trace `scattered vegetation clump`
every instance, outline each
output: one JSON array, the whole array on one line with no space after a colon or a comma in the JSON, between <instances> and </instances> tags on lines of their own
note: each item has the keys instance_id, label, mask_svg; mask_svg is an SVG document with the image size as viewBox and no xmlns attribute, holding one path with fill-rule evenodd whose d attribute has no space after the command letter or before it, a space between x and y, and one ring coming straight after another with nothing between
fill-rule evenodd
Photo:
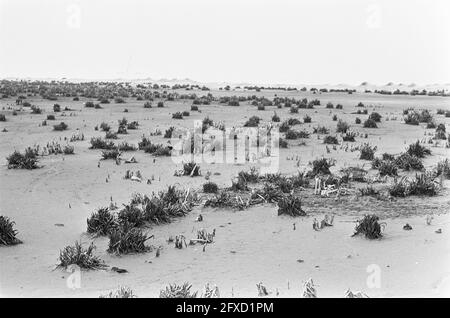
<instances>
[{"instance_id":1,"label":"scattered vegetation clump","mask_svg":"<svg viewBox=\"0 0 450 318\"><path fill-rule=\"evenodd\" d=\"M37 154L35 150L29 147L25 150L25 153L23 154L18 151L14 151L11 155L6 158L8 163L8 169L29 169L29 170L38 168L38 161Z\"/></svg>"},{"instance_id":2,"label":"scattered vegetation clump","mask_svg":"<svg viewBox=\"0 0 450 318\"><path fill-rule=\"evenodd\" d=\"M6 245L6 246L19 244L23 242L16 237L18 233L14 228L15 222L10 220L7 216L0 215L0 245Z\"/></svg>"},{"instance_id":3,"label":"scattered vegetation clump","mask_svg":"<svg viewBox=\"0 0 450 318\"><path fill-rule=\"evenodd\" d=\"M146 220L145 219L145 215L143 211L138 206L131 204L127 204L129 205L124 205L124 208L120 210L117 216L117 217L119 224L127 224L133 227L140 227L144 225Z\"/></svg>"},{"instance_id":4,"label":"scattered vegetation clump","mask_svg":"<svg viewBox=\"0 0 450 318\"><path fill-rule=\"evenodd\" d=\"M185 163L183 165L183 175L186 176L190 176L192 177L201 175L200 174L200 167L196 162L192 161L191 162Z\"/></svg>"},{"instance_id":5,"label":"scattered vegetation clump","mask_svg":"<svg viewBox=\"0 0 450 318\"><path fill-rule=\"evenodd\" d=\"M280 118L276 113L275 111L274 114L271 119L272 119L272 122L280 122Z\"/></svg>"},{"instance_id":6,"label":"scattered vegetation clump","mask_svg":"<svg viewBox=\"0 0 450 318\"><path fill-rule=\"evenodd\" d=\"M90 141L91 145L90 149L98 149L111 150L116 148L115 144L112 141L108 141L104 140L100 137L92 137Z\"/></svg>"},{"instance_id":7,"label":"scattered vegetation clump","mask_svg":"<svg viewBox=\"0 0 450 318\"><path fill-rule=\"evenodd\" d=\"M379 196L380 192L373 187L373 186L370 185L364 188L361 188L359 189L361 197L362 196L371 196L375 197Z\"/></svg>"},{"instance_id":8,"label":"scattered vegetation clump","mask_svg":"<svg viewBox=\"0 0 450 318\"><path fill-rule=\"evenodd\" d=\"M74 154L74 147L70 145L66 145L65 147L64 145L63 152L66 155L70 155Z\"/></svg>"},{"instance_id":9,"label":"scattered vegetation clump","mask_svg":"<svg viewBox=\"0 0 450 318\"><path fill-rule=\"evenodd\" d=\"M33 105L31 106L32 114L41 114L43 112L42 109L37 106Z\"/></svg>"},{"instance_id":10,"label":"scattered vegetation clump","mask_svg":"<svg viewBox=\"0 0 450 318\"><path fill-rule=\"evenodd\" d=\"M259 180L260 176L257 168L255 167L251 167L249 171L240 171L238 174L238 178L242 179L243 180L247 183L257 183Z\"/></svg>"},{"instance_id":11,"label":"scattered vegetation clump","mask_svg":"<svg viewBox=\"0 0 450 318\"><path fill-rule=\"evenodd\" d=\"M428 155L431 155L431 150L421 145L420 144L418 140L416 143L410 144L407 150L407 153L412 156L415 156L419 158L423 158Z\"/></svg>"},{"instance_id":12,"label":"scattered vegetation clump","mask_svg":"<svg viewBox=\"0 0 450 318\"><path fill-rule=\"evenodd\" d=\"M94 108L95 106L94 102L90 101L88 101L85 103L85 107L88 108Z\"/></svg>"},{"instance_id":13,"label":"scattered vegetation clump","mask_svg":"<svg viewBox=\"0 0 450 318\"><path fill-rule=\"evenodd\" d=\"M257 116L253 116L251 117L245 122L244 127L256 127L258 126L261 119Z\"/></svg>"},{"instance_id":14,"label":"scattered vegetation clump","mask_svg":"<svg viewBox=\"0 0 450 318\"><path fill-rule=\"evenodd\" d=\"M299 112L299 108L295 106L292 106L290 109L290 113L293 114L295 114Z\"/></svg>"},{"instance_id":15,"label":"scattered vegetation clump","mask_svg":"<svg viewBox=\"0 0 450 318\"><path fill-rule=\"evenodd\" d=\"M62 122L61 123L53 126L53 130L58 131L64 131L68 129L68 125L66 123Z\"/></svg>"},{"instance_id":16,"label":"scattered vegetation clump","mask_svg":"<svg viewBox=\"0 0 450 318\"><path fill-rule=\"evenodd\" d=\"M48 115L47 116L47 120L55 120L55 115L50 114Z\"/></svg>"},{"instance_id":17,"label":"scattered vegetation clump","mask_svg":"<svg viewBox=\"0 0 450 318\"><path fill-rule=\"evenodd\" d=\"M312 162L312 164L313 168L311 172L312 176L315 176L321 174L327 175L331 174L330 169L330 167L334 166L334 160L325 158L320 158L322 159L317 159Z\"/></svg>"},{"instance_id":18,"label":"scattered vegetation clump","mask_svg":"<svg viewBox=\"0 0 450 318\"><path fill-rule=\"evenodd\" d=\"M281 200L278 200L278 215L288 215L293 217L300 216L306 216L306 212L301 208L301 200L300 198L293 195L294 194L291 194L283 196Z\"/></svg>"},{"instance_id":19,"label":"scattered vegetation clump","mask_svg":"<svg viewBox=\"0 0 450 318\"><path fill-rule=\"evenodd\" d=\"M165 289L160 291L160 298L196 298L197 296L197 292L191 292L192 285L191 285L187 282L182 285L179 285L175 284L167 286Z\"/></svg>"},{"instance_id":20,"label":"scattered vegetation clump","mask_svg":"<svg viewBox=\"0 0 450 318\"><path fill-rule=\"evenodd\" d=\"M427 172L423 172L425 173L416 174L415 178L411 180L405 177L398 179L394 179L394 183L389 187L389 192L391 196L396 197L404 197L412 195L422 195L433 196L437 194L439 190L439 186L437 182L435 182L433 173Z\"/></svg>"},{"instance_id":21,"label":"scattered vegetation clump","mask_svg":"<svg viewBox=\"0 0 450 318\"><path fill-rule=\"evenodd\" d=\"M371 239L378 239L382 238L382 228L384 228L385 224L383 223L379 223L379 217L375 215L366 215L362 220L358 220L355 228L355 232L352 236L363 234L366 238Z\"/></svg>"},{"instance_id":22,"label":"scattered vegetation clump","mask_svg":"<svg viewBox=\"0 0 450 318\"><path fill-rule=\"evenodd\" d=\"M102 236L110 234L118 225L117 219L113 213L111 213L110 209L106 207L100 208L95 212L93 212L91 216L87 219L87 233L98 236Z\"/></svg>"},{"instance_id":23,"label":"scattered vegetation clump","mask_svg":"<svg viewBox=\"0 0 450 318\"><path fill-rule=\"evenodd\" d=\"M279 140L279 147L282 148L288 148L288 142L284 139L280 137Z\"/></svg>"},{"instance_id":24,"label":"scattered vegetation clump","mask_svg":"<svg viewBox=\"0 0 450 318\"><path fill-rule=\"evenodd\" d=\"M372 112L369 116L369 120L370 119L376 122L381 122L381 120L382 116L380 114L376 112Z\"/></svg>"},{"instance_id":25,"label":"scattered vegetation clump","mask_svg":"<svg viewBox=\"0 0 450 318\"><path fill-rule=\"evenodd\" d=\"M152 246L148 246L144 243L153 236L148 237L141 229L134 227L127 223L122 223L118 228L114 229L109 235L109 243L107 251L108 253L112 253L117 255L135 253L144 253L150 251Z\"/></svg>"},{"instance_id":26,"label":"scattered vegetation clump","mask_svg":"<svg viewBox=\"0 0 450 318\"><path fill-rule=\"evenodd\" d=\"M334 109L334 107L333 103L329 102L326 104L326 108L329 109Z\"/></svg>"},{"instance_id":27,"label":"scattered vegetation clump","mask_svg":"<svg viewBox=\"0 0 450 318\"><path fill-rule=\"evenodd\" d=\"M133 121L129 123L128 123L126 127L129 130L134 130L138 129L139 124L138 121Z\"/></svg>"},{"instance_id":28,"label":"scattered vegetation clump","mask_svg":"<svg viewBox=\"0 0 450 318\"><path fill-rule=\"evenodd\" d=\"M172 117L174 119L183 119L183 116L181 112L177 112L173 114Z\"/></svg>"},{"instance_id":29,"label":"scattered vegetation clump","mask_svg":"<svg viewBox=\"0 0 450 318\"><path fill-rule=\"evenodd\" d=\"M157 104L158 109L159 108L163 108L164 106L164 102L163 101L159 101Z\"/></svg>"},{"instance_id":30,"label":"scattered vegetation clump","mask_svg":"<svg viewBox=\"0 0 450 318\"><path fill-rule=\"evenodd\" d=\"M152 103L150 101L146 101L148 102L145 102L143 107L146 108L152 108Z\"/></svg>"},{"instance_id":31,"label":"scattered vegetation clump","mask_svg":"<svg viewBox=\"0 0 450 318\"><path fill-rule=\"evenodd\" d=\"M304 123L311 123L312 120L310 116L309 115L305 115L303 118Z\"/></svg>"},{"instance_id":32,"label":"scattered vegetation clump","mask_svg":"<svg viewBox=\"0 0 450 318\"><path fill-rule=\"evenodd\" d=\"M361 119L358 117L356 117L355 120L355 124L361 124Z\"/></svg>"},{"instance_id":33,"label":"scattered vegetation clump","mask_svg":"<svg viewBox=\"0 0 450 318\"><path fill-rule=\"evenodd\" d=\"M349 131L350 126L349 124L341 120L339 120L337 124L337 127L336 132L339 133L347 133L348 129Z\"/></svg>"},{"instance_id":34,"label":"scattered vegetation clump","mask_svg":"<svg viewBox=\"0 0 450 318\"><path fill-rule=\"evenodd\" d=\"M449 159L444 159L446 160L441 160L437 165L435 170L436 176L440 176L443 175L446 179L450 179L450 163Z\"/></svg>"},{"instance_id":35,"label":"scattered vegetation clump","mask_svg":"<svg viewBox=\"0 0 450 318\"><path fill-rule=\"evenodd\" d=\"M347 132L346 134L342 136L343 140L343 141L348 142L355 142L356 133L352 132Z\"/></svg>"},{"instance_id":36,"label":"scattered vegetation clump","mask_svg":"<svg viewBox=\"0 0 450 318\"><path fill-rule=\"evenodd\" d=\"M338 140L336 136L331 136L329 135L325 137L323 143L326 144L339 144Z\"/></svg>"},{"instance_id":37,"label":"scattered vegetation clump","mask_svg":"<svg viewBox=\"0 0 450 318\"><path fill-rule=\"evenodd\" d=\"M211 182L204 183L203 186L203 192L208 193L217 193L218 191L218 187L216 183L209 181Z\"/></svg>"},{"instance_id":38,"label":"scattered vegetation clump","mask_svg":"<svg viewBox=\"0 0 450 318\"><path fill-rule=\"evenodd\" d=\"M398 174L398 168L396 163L392 160L388 160L376 158L372 161L372 168L380 170L379 171L380 176L397 176Z\"/></svg>"},{"instance_id":39,"label":"scattered vegetation clump","mask_svg":"<svg viewBox=\"0 0 450 318\"><path fill-rule=\"evenodd\" d=\"M367 143L364 143L360 149L360 155L359 159L364 160L372 160L374 159L374 155L376 151L377 147L375 146L371 146Z\"/></svg>"},{"instance_id":40,"label":"scattered vegetation clump","mask_svg":"<svg viewBox=\"0 0 450 318\"><path fill-rule=\"evenodd\" d=\"M107 131L105 135L105 139L118 139L117 132Z\"/></svg>"},{"instance_id":41,"label":"scattered vegetation clump","mask_svg":"<svg viewBox=\"0 0 450 318\"><path fill-rule=\"evenodd\" d=\"M318 134L327 134L329 133L329 129L328 129L324 126L317 126L319 127L314 127L313 129L313 133Z\"/></svg>"},{"instance_id":42,"label":"scattered vegetation clump","mask_svg":"<svg viewBox=\"0 0 450 318\"><path fill-rule=\"evenodd\" d=\"M138 148L134 145L129 143L125 141L120 144L119 143L118 147L117 147L119 151L136 151L137 149Z\"/></svg>"},{"instance_id":43,"label":"scattered vegetation clump","mask_svg":"<svg viewBox=\"0 0 450 318\"><path fill-rule=\"evenodd\" d=\"M85 250L80 242L76 241L74 246L67 246L62 250L60 251L59 262L58 267L66 268L71 265L76 265L83 269L89 270L94 269L101 269L107 266L98 257L93 254L95 247L92 242Z\"/></svg>"},{"instance_id":44,"label":"scattered vegetation clump","mask_svg":"<svg viewBox=\"0 0 450 318\"><path fill-rule=\"evenodd\" d=\"M60 112L61 110L61 106L58 104L54 104L53 109L54 112Z\"/></svg>"},{"instance_id":45,"label":"scattered vegetation clump","mask_svg":"<svg viewBox=\"0 0 450 318\"><path fill-rule=\"evenodd\" d=\"M120 155L120 151L116 148L109 150L103 150L102 153L102 159L105 160L111 159L116 160Z\"/></svg>"},{"instance_id":46,"label":"scattered vegetation clump","mask_svg":"<svg viewBox=\"0 0 450 318\"><path fill-rule=\"evenodd\" d=\"M411 170L423 170L424 168L423 164L421 160L421 159L414 155L410 155L409 153L403 153L396 157L395 159L395 163L398 168L408 171Z\"/></svg>"},{"instance_id":47,"label":"scattered vegetation clump","mask_svg":"<svg viewBox=\"0 0 450 318\"><path fill-rule=\"evenodd\" d=\"M5 122L6 120L6 116L4 114L0 114L0 120L1 122Z\"/></svg>"},{"instance_id":48,"label":"scattered vegetation clump","mask_svg":"<svg viewBox=\"0 0 450 318\"><path fill-rule=\"evenodd\" d=\"M308 132L303 130L303 131L294 130L292 129L288 129L290 130L286 131L285 138L289 140L293 140L301 138L309 138L309 134Z\"/></svg>"},{"instance_id":49,"label":"scattered vegetation clump","mask_svg":"<svg viewBox=\"0 0 450 318\"><path fill-rule=\"evenodd\" d=\"M106 295L102 295L98 298L135 298L137 297L134 293L129 287L125 287L121 286L116 290L115 291L111 291L107 294Z\"/></svg>"},{"instance_id":50,"label":"scattered vegetation clump","mask_svg":"<svg viewBox=\"0 0 450 318\"><path fill-rule=\"evenodd\" d=\"M369 118L369 119L366 120L363 125L364 128L378 128L378 127L375 121L374 120Z\"/></svg>"},{"instance_id":51,"label":"scattered vegetation clump","mask_svg":"<svg viewBox=\"0 0 450 318\"><path fill-rule=\"evenodd\" d=\"M199 109L197 105L191 105L191 111L198 111Z\"/></svg>"}]
</instances>

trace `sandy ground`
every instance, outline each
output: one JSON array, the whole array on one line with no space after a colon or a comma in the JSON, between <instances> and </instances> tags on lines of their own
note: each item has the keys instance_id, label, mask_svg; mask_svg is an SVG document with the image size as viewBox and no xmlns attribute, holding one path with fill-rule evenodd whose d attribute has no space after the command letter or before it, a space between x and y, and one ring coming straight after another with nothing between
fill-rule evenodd
<instances>
[{"instance_id":1,"label":"sandy ground","mask_svg":"<svg viewBox=\"0 0 450 318\"><path fill-rule=\"evenodd\" d=\"M199 106L201 113L193 112L185 120L172 120L171 113L190 109L191 101L166 102L166 108L143 109L143 101L127 100L126 104L103 104L104 109L87 109L82 106L86 99L75 102L69 99L60 99L58 104L75 109L64 117L58 114L55 123L63 121L69 124L69 131L55 133L50 126L38 126L52 110L53 102L30 98L30 102L46 109L42 115L31 115L28 109L16 116L5 110L8 121L0 123L9 132L1 133L0 157L5 158L15 149L22 151L25 147L35 144L45 145L49 141L71 136L79 128L87 140L75 143L75 156L48 156L41 159L42 168L35 170L7 170L5 159L0 170L0 213L14 220L23 244L0 249L0 296L55 297L97 297L120 285L130 286L138 296L158 297L159 290L170 283L189 281L195 290L201 290L206 282L219 287L222 296L257 297L256 283L262 281L275 297L300 297L302 282L312 278L317 286L319 296L342 297L347 289L360 290L373 297L450 296L450 206L448 181L439 196L431 198L414 197L389 201L380 201L352 196L338 200L314 198L311 189L305 191L304 207L310 216L302 218L277 217L275 205L257 206L245 211L233 211L196 208L186 217L169 224L149 228L148 232L156 237L150 244L163 247L160 258L156 258L154 251L142 255L112 256L106 253L107 238L92 239L86 235L86 218L97 208L108 205L111 197L118 205L128 202L133 192L150 193L176 183L185 188L200 188L205 178L174 177L174 170L181 168L169 158L155 158L142 152L135 152L138 164L117 166L113 161L103 161L98 169L100 150L89 150L89 138L104 135L93 128L105 120L116 130L118 119L139 120L140 128L120 137L119 142L125 140L137 144L142 135L174 125L192 127L194 118L200 120L207 116L216 121L223 120L227 126L243 124L248 117L256 115L269 122L274 110L283 119L311 115L313 123L298 126L309 131L320 123L335 131L336 122L331 121L332 113L350 123L355 131L369 134L368 139L358 138L356 145L366 141L378 146L378 152L400 153L410 143L423 138L428 131L422 126L407 126L402 121L401 111L408 107L435 109L449 109L447 98L416 96L383 96L368 94L330 94L312 95L308 93L270 91L256 94L314 98L320 98L322 105L311 110L300 109L299 114L291 115L288 108L267 107L263 112L243 102L240 107L212 105ZM120 274L108 271L81 272L81 288L69 289L67 281L71 274L55 268L60 249L77 241L96 243L96 252L108 265L126 268L130 273ZM371 163L358 160L358 152L346 152L339 148L328 153L321 141L313 134L303 147L294 145L280 151L280 172L290 174L307 168L310 160L323 156L337 159L336 172L342 167L359 165L369 169ZM384 238L376 242L351 236L357 219L366 213L377 213L387 225ZM182 234L191 239L199 228L216 229L215 242L207 246L206 251L194 246L179 250L165 242L169 237ZM210 178L221 186L229 186L231 178L241 170L246 170L255 164L201 164L203 176L207 171L221 173ZM364 120L368 115L352 115L359 100L384 116L379 129L365 129L353 123L356 116ZM450 157L450 151L441 144L431 147L433 155L423 161L428 169L441 159ZM313 218L322 218L325 213L336 215L334 226L317 232L312 229ZM156 177L151 185L124 180L123 176L128 169L141 171L145 179ZM327 101L343 104L344 110L324 109ZM445 123L449 129L450 119L435 115L436 121ZM249 94L249 92L212 92L217 95ZM425 217L430 214L435 215L432 225L426 225ZM1 107L12 105L15 101L1 99ZM412 224L413 231L402 230L404 223ZM288 159L294 155L300 157L300 165ZM368 283L379 272L379 284ZM194 222L200 212L204 217L204 223ZM158 142L167 142L161 136L151 137ZM434 233L440 227L443 234ZM109 174L110 182L104 182Z\"/></svg>"}]
</instances>

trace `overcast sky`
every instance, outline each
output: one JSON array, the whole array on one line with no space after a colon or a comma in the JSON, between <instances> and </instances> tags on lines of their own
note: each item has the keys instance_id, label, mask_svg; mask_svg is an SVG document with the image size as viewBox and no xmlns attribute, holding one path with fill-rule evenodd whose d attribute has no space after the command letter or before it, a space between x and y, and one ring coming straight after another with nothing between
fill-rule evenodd
<instances>
[{"instance_id":1,"label":"overcast sky","mask_svg":"<svg viewBox=\"0 0 450 318\"><path fill-rule=\"evenodd\" d=\"M372 0L316 0L312 1L264 0L76 0L0 0L0 78L10 77L120 78L188 78L205 82L243 82L283 84L358 84L364 81L379 84L390 82L423 84L450 83L450 0L419 1L411 0L376 1Z\"/></svg>"}]
</instances>

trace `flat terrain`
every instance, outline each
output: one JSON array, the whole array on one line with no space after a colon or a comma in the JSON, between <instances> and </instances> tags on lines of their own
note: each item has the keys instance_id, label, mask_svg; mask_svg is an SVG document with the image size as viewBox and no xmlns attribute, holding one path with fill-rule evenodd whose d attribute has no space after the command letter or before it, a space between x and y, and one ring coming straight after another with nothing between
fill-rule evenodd
<instances>
[{"instance_id":1,"label":"flat terrain","mask_svg":"<svg viewBox=\"0 0 450 318\"><path fill-rule=\"evenodd\" d=\"M11 247L0 247L0 296L58 297L97 297L121 285L130 286L139 297L158 297L160 289L171 283L191 282L194 290L201 290L206 283L219 286L221 296L257 297L256 283L262 282L275 297L300 297L303 282L312 277L319 296L342 297L347 289L362 291L371 297L450 296L450 181L444 181L443 188L436 197L414 196L382 200L357 195L357 184L351 185L347 196L324 198L314 195L312 187L302 191L303 208L309 216L293 218L277 215L277 205L264 204L241 211L196 207L188 215L169 224L148 227L147 231L155 237L149 242L155 246L162 246L160 257L155 257L155 251L138 255L114 256L107 253L108 238L91 238L86 233L86 219L99 207L108 206L111 200L120 206L129 201L133 193L153 193L177 183L181 188L200 190L207 174L211 172L210 180L222 187L228 187L238 172L257 165L251 162L243 164L201 164L202 177L174 177L175 170L183 168L169 157L155 157L142 151L123 154L124 159L134 155L138 163L117 165L113 160L100 161L102 151L89 149L91 137L105 135L93 128L106 121L115 131L121 118L139 122L139 128L119 137L118 142L127 141L136 145L142 136L174 126L193 128L193 120L201 120L207 116L215 121L223 121L227 127L243 125L248 118L254 115L261 117L263 123L270 123L274 110L283 120L294 117L302 120L307 113L312 119L312 123L297 126L312 133L314 127L326 125L335 136L336 122L332 120L333 113L350 124L353 131L360 133L354 145L368 142L377 146L377 156L383 153L400 154L410 143L428 138L434 134L434 129L425 129L424 125L410 126L403 122L403 110L410 107L430 110L437 123L444 123L450 131L450 118L435 113L437 109L450 110L450 99L446 97L412 96L388 96L369 94L322 93L272 91L210 91L214 96L249 95L318 99L322 102L313 109L299 109L299 114L289 114L289 108L270 106L261 111L247 102L241 102L239 107L214 104L198 106L201 112L190 111L191 100L165 101L164 108L144 108L144 102L129 97L124 104L102 104L103 109L84 108L85 99L59 98L56 102L28 96L27 101L42 108L43 114L32 114L28 107L13 117L8 107L18 109L13 98L0 99L0 110L8 119L0 124L0 137L0 214L9 216L16 224L22 244ZM369 161L359 160L359 151L345 151L344 147L326 147L315 133L307 139L290 141L288 149L280 149L280 172L287 175L310 169L309 162L323 156L336 159L336 165L331 168L333 174L346 167L357 166L368 169L371 176L376 174ZM61 249L78 241L95 243L97 255L109 265L127 269L129 273L121 274L107 270L81 272L81 289L67 288L68 273L55 267ZM84 134L86 140L69 143L75 147L75 155L51 155L40 158L42 168L34 170L8 170L5 158L15 150L23 151L26 147L56 141L64 144L77 131ZM352 236L356 220L369 213L377 214L386 225L383 238L377 241ZM214 242L203 251L199 245L179 250L166 242L169 237L182 234L189 239L201 228L217 230ZM369 115L355 115L359 101L383 116L378 129L366 129L354 122L358 116L364 121ZM443 142L428 145L433 154L423 160L426 169L430 169L443 159L450 158L450 150ZM335 214L334 226L315 232L312 226L314 218L322 219L325 214ZM154 178L151 184L124 180L125 171L141 171L144 180ZM48 114L53 114L53 103L72 109L56 114L56 121L47 121L47 126L40 125ZM373 268L379 269L380 284L376 286L367 283ZM52 125L62 121L68 124L69 129L62 132L52 131ZM181 120L171 119L174 112L189 110L191 115ZM325 109L327 102L343 104L343 109ZM151 136L152 141L166 144L164 136ZM426 224L426 215L435 216L430 226ZM410 232L402 229L407 222L414 228ZM200 213L204 219L202 223L194 221Z\"/></svg>"}]
</instances>

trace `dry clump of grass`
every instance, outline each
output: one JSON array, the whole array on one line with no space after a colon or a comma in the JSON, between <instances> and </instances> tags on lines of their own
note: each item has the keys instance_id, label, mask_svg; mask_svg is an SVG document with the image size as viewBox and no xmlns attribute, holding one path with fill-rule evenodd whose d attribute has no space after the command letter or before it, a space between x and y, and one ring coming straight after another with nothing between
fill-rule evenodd
<instances>
[{"instance_id":1,"label":"dry clump of grass","mask_svg":"<svg viewBox=\"0 0 450 318\"><path fill-rule=\"evenodd\" d=\"M360 149L360 155L359 159L364 160L372 160L374 159L374 155L376 151L377 147L375 146L371 146L370 144L366 143L362 145L362 146Z\"/></svg>"},{"instance_id":2,"label":"dry clump of grass","mask_svg":"<svg viewBox=\"0 0 450 318\"><path fill-rule=\"evenodd\" d=\"M111 141L108 141L104 140L100 137L92 137L90 141L91 147L90 145L90 149L98 149L111 150L116 148L115 144Z\"/></svg>"},{"instance_id":3,"label":"dry clump of grass","mask_svg":"<svg viewBox=\"0 0 450 318\"><path fill-rule=\"evenodd\" d=\"M204 207L221 208L229 208L239 210L243 210L247 208L250 204L249 200L243 200L241 196L231 194L228 190L221 190L212 197L207 199L204 203Z\"/></svg>"},{"instance_id":4,"label":"dry clump of grass","mask_svg":"<svg viewBox=\"0 0 450 318\"><path fill-rule=\"evenodd\" d=\"M152 247L145 244L145 242L153 237L153 236L148 237L141 229L135 227L131 224L127 223L122 223L119 227L113 230L109 235L109 243L108 247L107 252L118 255L134 253L144 253L152 250Z\"/></svg>"},{"instance_id":5,"label":"dry clump of grass","mask_svg":"<svg viewBox=\"0 0 450 318\"><path fill-rule=\"evenodd\" d=\"M120 286L119 288L113 291L110 291L108 294L99 296L99 298L137 298L137 297L131 289L131 288L123 286Z\"/></svg>"},{"instance_id":6,"label":"dry clump of grass","mask_svg":"<svg viewBox=\"0 0 450 318\"><path fill-rule=\"evenodd\" d=\"M185 176L189 176L193 177L196 176L200 176L200 167L196 162L192 161L191 162L185 163L183 165L183 175Z\"/></svg>"},{"instance_id":7,"label":"dry clump of grass","mask_svg":"<svg viewBox=\"0 0 450 318\"><path fill-rule=\"evenodd\" d=\"M443 176L447 179L450 179L450 163L449 159L445 159L438 162L438 163L435 169L436 176Z\"/></svg>"},{"instance_id":8,"label":"dry clump of grass","mask_svg":"<svg viewBox=\"0 0 450 318\"><path fill-rule=\"evenodd\" d=\"M313 177L317 175L327 175L331 174L330 168L335 165L335 160L334 160L330 158L320 158L322 159L317 159L312 162L312 167L313 165L312 171L308 172L308 176L312 176Z\"/></svg>"},{"instance_id":9,"label":"dry clump of grass","mask_svg":"<svg viewBox=\"0 0 450 318\"><path fill-rule=\"evenodd\" d=\"M121 151L136 151L137 149L136 145L130 144L129 143L125 141L118 145L118 150Z\"/></svg>"},{"instance_id":10,"label":"dry clump of grass","mask_svg":"<svg viewBox=\"0 0 450 318\"><path fill-rule=\"evenodd\" d=\"M288 129L285 134L285 138L289 140L294 140L302 138L309 138L309 134L308 132L304 130L300 131L291 129Z\"/></svg>"},{"instance_id":11,"label":"dry clump of grass","mask_svg":"<svg viewBox=\"0 0 450 318\"><path fill-rule=\"evenodd\" d=\"M18 233L14 228L15 222L10 220L7 216L0 215L0 245L7 245L5 246L20 244L23 242L16 237Z\"/></svg>"},{"instance_id":12,"label":"dry clump of grass","mask_svg":"<svg viewBox=\"0 0 450 318\"><path fill-rule=\"evenodd\" d=\"M244 123L244 127L257 127L262 119L257 116L252 116Z\"/></svg>"},{"instance_id":13,"label":"dry clump of grass","mask_svg":"<svg viewBox=\"0 0 450 318\"><path fill-rule=\"evenodd\" d=\"M378 239L382 237L382 231L386 225L385 223L379 223L379 217L375 215L367 215L362 219L357 221L357 224L355 228L355 232L352 236L363 234L366 238L371 239Z\"/></svg>"},{"instance_id":14,"label":"dry clump of grass","mask_svg":"<svg viewBox=\"0 0 450 318\"><path fill-rule=\"evenodd\" d=\"M439 192L440 188L439 184L434 180L435 176L434 173L424 172L425 173L416 174L413 179L409 179L406 177L399 179L394 179L394 183L390 186L388 190L391 196L396 197L404 197L412 195L419 195L434 196Z\"/></svg>"},{"instance_id":15,"label":"dry clump of grass","mask_svg":"<svg viewBox=\"0 0 450 318\"><path fill-rule=\"evenodd\" d=\"M416 156L418 158L423 158L428 155L431 155L431 150L421 145L420 145L419 141L417 141L414 143L409 145L406 151L406 153L407 153L412 156Z\"/></svg>"},{"instance_id":16,"label":"dry clump of grass","mask_svg":"<svg viewBox=\"0 0 450 318\"><path fill-rule=\"evenodd\" d=\"M68 125L66 123L62 122L61 123L53 126L53 130L58 131L63 131L68 129Z\"/></svg>"},{"instance_id":17,"label":"dry clump of grass","mask_svg":"<svg viewBox=\"0 0 450 318\"><path fill-rule=\"evenodd\" d=\"M347 123L341 120L339 120L337 124L337 127L336 132L339 133L348 133L346 132L350 129L350 125Z\"/></svg>"},{"instance_id":18,"label":"dry clump of grass","mask_svg":"<svg viewBox=\"0 0 450 318\"><path fill-rule=\"evenodd\" d=\"M380 194L379 190L375 189L372 185L370 185L364 188L360 188L359 191L361 196L367 196L378 197Z\"/></svg>"},{"instance_id":19,"label":"dry clump of grass","mask_svg":"<svg viewBox=\"0 0 450 318\"><path fill-rule=\"evenodd\" d=\"M411 170L423 170L424 166L420 158L414 155L410 155L409 153L403 153L396 157L394 161L396 166L401 169L408 171Z\"/></svg>"},{"instance_id":20,"label":"dry clump of grass","mask_svg":"<svg viewBox=\"0 0 450 318\"><path fill-rule=\"evenodd\" d=\"M336 136L331 136L329 135L325 137L323 141L324 144L339 144L338 140Z\"/></svg>"},{"instance_id":21,"label":"dry clump of grass","mask_svg":"<svg viewBox=\"0 0 450 318\"><path fill-rule=\"evenodd\" d=\"M343 141L348 142L355 142L356 133L355 132L347 131L345 135L342 136L343 140Z\"/></svg>"},{"instance_id":22,"label":"dry clump of grass","mask_svg":"<svg viewBox=\"0 0 450 318\"><path fill-rule=\"evenodd\" d=\"M376 124L375 120L371 119L367 119L363 124L363 127L366 128L378 128L377 124Z\"/></svg>"},{"instance_id":23,"label":"dry clump of grass","mask_svg":"<svg viewBox=\"0 0 450 318\"><path fill-rule=\"evenodd\" d=\"M203 186L203 192L208 193L217 193L218 191L218 187L216 183L209 181L211 182L204 183Z\"/></svg>"},{"instance_id":24,"label":"dry clump of grass","mask_svg":"<svg viewBox=\"0 0 450 318\"><path fill-rule=\"evenodd\" d=\"M273 184L269 183L265 183L261 189L258 189L252 193L251 197L252 201L253 204L266 202L267 203L275 203L279 201L283 197L283 193L278 187Z\"/></svg>"},{"instance_id":25,"label":"dry clump of grass","mask_svg":"<svg viewBox=\"0 0 450 318\"><path fill-rule=\"evenodd\" d=\"M76 265L83 269L88 269L86 270L95 269L101 269L107 266L102 260L93 254L95 247L92 242L85 250L80 242L76 241L74 246L66 246L64 249L60 251L59 262L58 267L66 268L71 265Z\"/></svg>"},{"instance_id":26,"label":"dry clump of grass","mask_svg":"<svg viewBox=\"0 0 450 318\"><path fill-rule=\"evenodd\" d=\"M102 154L102 160L114 159L115 160L120 156L121 152L116 148L115 149L107 150L103 150L101 156Z\"/></svg>"},{"instance_id":27,"label":"dry clump of grass","mask_svg":"<svg viewBox=\"0 0 450 318\"><path fill-rule=\"evenodd\" d=\"M38 168L38 159L37 152L33 149L29 147L28 147L23 154L18 151L14 151L11 155L6 158L8 163L7 165L9 170L10 169L29 169L29 170Z\"/></svg>"},{"instance_id":28,"label":"dry clump of grass","mask_svg":"<svg viewBox=\"0 0 450 318\"><path fill-rule=\"evenodd\" d=\"M118 225L118 221L115 215L111 212L109 208L105 207L100 208L90 216L87 220L87 233L98 236L108 235L115 229L116 229Z\"/></svg>"},{"instance_id":29,"label":"dry clump of grass","mask_svg":"<svg viewBox=\"0 0 450 318\"><path fill-rule=\"evenodd\" d=\"M192 285L187 282L182 285L173 284L169 284L169 286L166 286L165 289L161 290L159 298L197 298L197 293L199 292L193 292L191 291Z\"/></svg>"},{"instance_id":30,"label":"dry clump of grass","mask_svg":"<svg viewBox=\"0 0 450 318\"><path fill-rule=\"evenodd\" d=\"M306 216L306 212L301 208L301 200L300 198L293 195L293 194L283 196L279 201L278 199L278 215L288 215L293 217L300 216Z\"/></svg>"},{"instance_id":31,"label":"dry clump of grass","mask_svg":"<svg viewBox=\"0 0 450 318\"><path fill-rule=\"evenodd\" d=\"M397 176L398 174L398 167L395 161L391 159L387 159L375 158L372 161L372 168L374 169L378 169L379 171L380 176Z\"/></svg>"}]
</instances>

